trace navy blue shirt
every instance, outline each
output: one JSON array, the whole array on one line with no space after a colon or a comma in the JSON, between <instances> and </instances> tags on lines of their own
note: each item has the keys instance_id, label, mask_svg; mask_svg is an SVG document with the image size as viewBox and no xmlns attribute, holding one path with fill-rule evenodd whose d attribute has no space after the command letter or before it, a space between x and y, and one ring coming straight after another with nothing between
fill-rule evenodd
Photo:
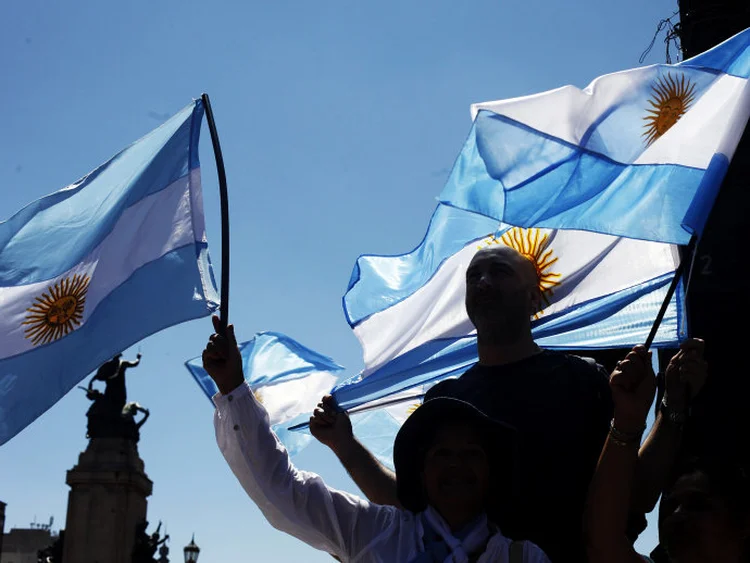
<instances>
[{"instance_id":1,"label":"navy blue shirt","mask_svg":"<svg viewBox=\"0 0 750 563\"><path fill-rule=\"evenodd\" d=\"M589 360L555 351L545 350L535 355L514 363L498 366L475 365L459 378L441 382L428 391L425 400L441 396L455 397L471 403L491 417L514 426L519 431L519 453L516 468L518 483L515 502L508 502L508 508L499 524L504 534L515 540L526 539L538 544L554 563L565 561L586 561L582 537L582 517L588 487L609 428L613 407L607 374L602 367Z\"/></svg>"}]
</instances>

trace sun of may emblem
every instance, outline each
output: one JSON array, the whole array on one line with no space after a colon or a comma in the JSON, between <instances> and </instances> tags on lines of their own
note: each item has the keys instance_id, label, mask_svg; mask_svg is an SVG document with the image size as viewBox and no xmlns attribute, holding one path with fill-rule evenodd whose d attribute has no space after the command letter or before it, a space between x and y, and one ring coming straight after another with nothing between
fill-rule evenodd
<instances>
[{"instance_id":1,"label":"sun of may emblem","mask_svg":"<svg viewBox=\"0 0 750 563\"><path fill-rule=\"evenodd\" d=\"M58 339L68 334L81 324L85 303L85 299L90 281L88 276L76 274L62 280L49 288L39 297L35 298L35 302L27 311L26 319L22 324L28 326L25 330L25 337L31 340L33 345L45 344Z\"/></svg>"},{"instance_id":2,"label":"sun of may emblem","mask_svg":"<svg viewBox=\"0 0 750 563\"><path fill-rule=\"evenodd\" d=\"M674 79L670 73L665 77L661 77L652 88L652 96L649 102L652 109L647 109L648 115L643 118L645 122L643 135L646 140L646 144L650 145L670 129L690 108L695 98L695 84L690 82L684 75Z\"/></svg>"},{"instance_id":3,"label":"sun of may emblem","mask_svg":"<svg viewBox=\"0 0 750 563\"><path fill-rule=\"evenodd\" d=\"M553 250L549 247L549 234L542 235L539 228L524 229L515 227L506 231L499 239L493 236L486 240L486 246L502 243L513 248L533 263L536 269L539 282L539 288L546 306L550 304L549 298L553 293L554 287L560 285L561 274L550 271L559 258L554 256ZM541 315L543 311L540 311L537 316Z\"/></svg>"}]
</instances>

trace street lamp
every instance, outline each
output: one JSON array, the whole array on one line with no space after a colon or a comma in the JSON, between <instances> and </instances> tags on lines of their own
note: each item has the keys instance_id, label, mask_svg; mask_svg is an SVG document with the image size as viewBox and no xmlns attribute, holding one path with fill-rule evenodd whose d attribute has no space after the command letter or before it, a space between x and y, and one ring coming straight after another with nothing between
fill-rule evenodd
<instances>
[{"instance_id":1,"label":"street lamp","mask_svg":"<svg viewBox=\"0 0 750 563\"><path fill-rule=\"evenodd\" d=\"M184 563L197 563L200 549L194 542L194 533L191 542L184 549Z\"/></svg>"}]
</instances>

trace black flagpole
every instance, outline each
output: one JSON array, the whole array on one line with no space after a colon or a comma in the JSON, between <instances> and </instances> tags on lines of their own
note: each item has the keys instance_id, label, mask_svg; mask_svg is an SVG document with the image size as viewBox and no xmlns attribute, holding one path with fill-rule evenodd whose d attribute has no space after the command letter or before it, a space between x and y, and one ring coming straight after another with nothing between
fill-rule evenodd
<instances>
[{"instance_id":1,"label":"black flagpole","mask_svg":"<svg viewBox=\"0 0 750 563\"><path fill-rule=\"evenodd\" d=\"M688 264L692 264L694 251L697 241L697 237L694 233L685 249L681 262L676 270L670 286L645 343L646 351L650 348L656 335L656 333L665 314L668 306L673 296L677 286L685 271Z\"/></svg>"},{"instance_id":2,"label":"black flagpole","mask_svg":"<svg viewBox=\"0 0 750 563\"><path fill-rule=\"evenodd\" d=\"M415 393L414 395L383 401L379 401L373 404L367 404L358 406L346 411L340 408L340 412L345 412L349 415L363 413L368 411L396 405L415 400L423 401L425 394L423 393ZM290 431L296 431L309 427L309 422L302 422L287 428Z\"/></svg>"},{"instance_id":3,"label":"black flagpole","mask_svg":"<svg viewBox=\"0 0 750 563\"><path fill-rule=\"evenodd\" d=\"M229 283L229 267L230 263L229 238L228 195L225 170L223 158L213 114L208 94L204 93L200 96L204 106L214 151L219 182L221 217L221 231L222 247L221 258L222 262L221 273L220 302L220 334L225 334L228 323Z\"/></svg>"}]
</instances>

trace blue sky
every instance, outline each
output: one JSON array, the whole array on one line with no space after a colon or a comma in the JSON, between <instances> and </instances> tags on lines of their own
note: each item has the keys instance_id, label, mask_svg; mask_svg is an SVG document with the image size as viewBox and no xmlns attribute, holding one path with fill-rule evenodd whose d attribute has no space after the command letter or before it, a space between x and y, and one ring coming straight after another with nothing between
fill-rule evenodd
<instances>
[{"instance_id":1,"label":"blue sky","mask_svg":"<svg viewBox=\"0 0 750 563\"><path fill-rule=\"evenodd\" d=\"M676 0L636 0L625 2L531 0L527 2L487 1L377 2L199 2L170 0L118 2L28 0L4 4L0 25L0 108L0 219L4 219L31 200L69 184L166 119L204 91L211 95L227 166L232 226L231 319L241 340L260 330L278 330L333 358L354 373L361 367L360 349L343 316L340 302L356 257L362 253L402 253L420 242L442 185L470 127L469 103L523 95L571 84L582 87L599 75L636 66L660 19L676 11ZM271 528L243 492L222 460L213 438L212 409L182 364L200 352L212 328L208 318L178 326L147 339L126 354L144 353L142 365L129 373L129 397L152 409L139 448L155 490L149 500L149 520L164 521L171 536L172 561L182 560L181 549L195 532L203 563L226 561L333 561ZM0 450L0 499L8 503L6 528L56 516L56 528L64 522L67 499L66 474L85 445L85 413L89 401L76 389ZM209 240L217 267L220 259L218 192L208 131L204 125L201 147ZM357 491L331 453L315 443L295 460L300 467L321 473L332 486ZM659 42L645 63L664 62L663 46ZM655 537L651 528L639 544L650 547Z\"/></svg>"}]
</instances>

